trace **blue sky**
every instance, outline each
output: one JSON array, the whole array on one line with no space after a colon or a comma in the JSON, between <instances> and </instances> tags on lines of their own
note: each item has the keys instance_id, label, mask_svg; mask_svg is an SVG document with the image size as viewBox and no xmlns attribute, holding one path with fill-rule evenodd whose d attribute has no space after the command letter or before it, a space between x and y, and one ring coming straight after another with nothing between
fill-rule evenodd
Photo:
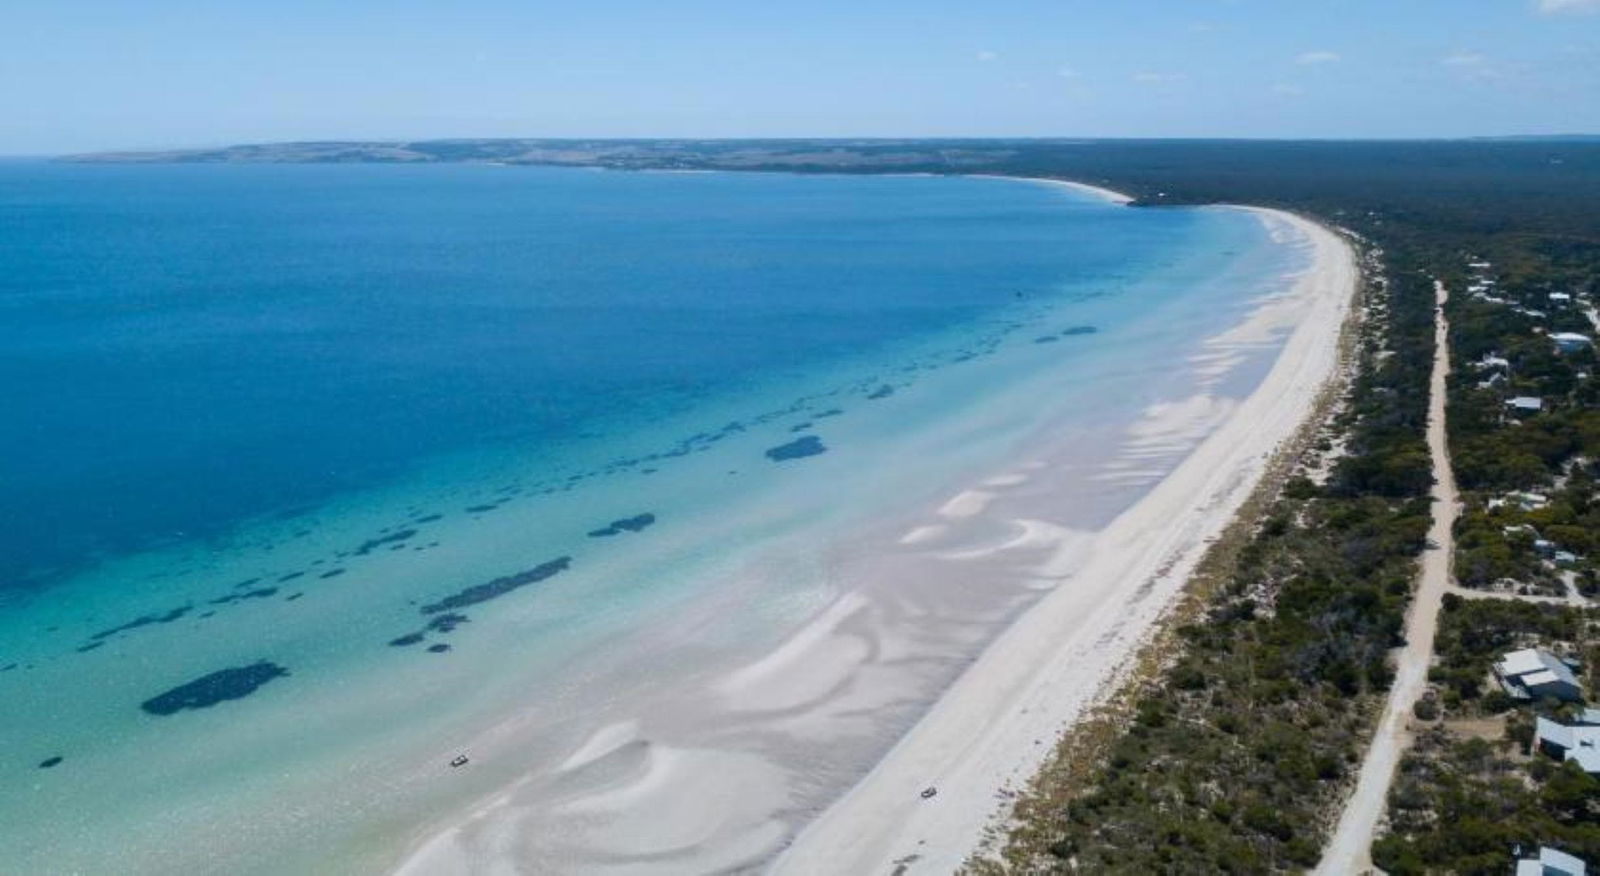
<instances>
[{"instance_id":1,"label":"blue sky","mask_svg":"<svg viewBox=\"0 0 1600 876\"><path fill-rule=\"evenodd\" d=\"M1600 0L933 0L811 0L805 3L714 0L586 3L378 0L235 2L224 0L8 0L0 29L0 155L289 139L485 136L1078 136L1408 137L1600 131Z\"/></svg>"}]
</instances>

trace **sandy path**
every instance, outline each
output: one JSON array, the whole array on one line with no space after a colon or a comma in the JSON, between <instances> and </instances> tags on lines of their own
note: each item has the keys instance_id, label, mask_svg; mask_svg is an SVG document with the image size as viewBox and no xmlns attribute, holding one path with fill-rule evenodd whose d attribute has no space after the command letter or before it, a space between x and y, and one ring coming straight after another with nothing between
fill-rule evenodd
<instances>
[{"instance_id":1,"label":"sandy path","mask_svg":"<svg viewBox=\"0 0 1600 876\"><path fill-rule=\"evenodd\" d=\"M1427 436L1434 476L1432 524L1427 538L1432 547L1423 553L1420 579L1406 623L1406 643L1399 653L1396 676L1375 737L1363 761L1355 791L1349 799L1315 873L1330 876L1376 872L1370 860L1370 849L1401 754L1410 742L1408 727L1413 705L1425 690L1442 599L1452 586L1453 527L1459 512L1459 501L1448 453L1445 422L1446 380L1449 373L1448 324L1442 310L1448 294L1443 284L1436 281L1436 354L1432 368Z\"/></svg>"},{"instance_id":2,"label":"sandy path","mask_svg":"<svg viewBox=\"0 0 1600 876\"><path fill-rule=\"evenodd\" d=\"M1298 217L1274 211L1258 211L1303 233L1314 247L1315 263L1296 286L1310 304L1265 380L1218 429L1144 499L1094 537L1090 560L1003 633L856 788L813 821L773 866L776 872L803 874L951 873L979 846L987 829L1009 812L1010 789L1020 789L1037 771L1064 729L1121 678L1127 663L1186 580L1211 539L1225 527L1259 479L1273 450L1299 427L1337 365L1339 336L1356 287L1357 267L1348 245L1332 231ZM931 786L938 793L925 799L921 792Z\"/></svg>"},{"instance_id":3,"label":"sandy path","mask_svg":"<svg viewBox=\"0 0 1600 876\"><path fill-rule=\"evenodd\" d=\"M1588 600L1573 590L1570 584L1568 596L1557 596L1535 595L1482 590L1463 587L1453 584L1447 588L1447 592L1465 599L1477 600L1488 599L1499 599L1534 603L1570 605L1580 607L1588 605Z\"/></svg>"}]
</instances>

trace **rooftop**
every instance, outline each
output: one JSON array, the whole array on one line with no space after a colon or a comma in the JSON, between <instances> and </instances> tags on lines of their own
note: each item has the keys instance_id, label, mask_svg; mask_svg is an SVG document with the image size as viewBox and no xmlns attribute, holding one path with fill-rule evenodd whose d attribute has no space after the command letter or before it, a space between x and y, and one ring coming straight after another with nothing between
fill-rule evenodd
<instances>
[{"instance_id":1,"label":"rooftop","mask_svg":"<svg viewBox=\"0 0 1600 876\"><path fill-rule=\"evenodd\" d=\"M1586 864L1582 859L1549 847L1540 847L1537 858L1518 861L1516 872L1517 876L1586 876Z\"/></svg>"}]
</instances>

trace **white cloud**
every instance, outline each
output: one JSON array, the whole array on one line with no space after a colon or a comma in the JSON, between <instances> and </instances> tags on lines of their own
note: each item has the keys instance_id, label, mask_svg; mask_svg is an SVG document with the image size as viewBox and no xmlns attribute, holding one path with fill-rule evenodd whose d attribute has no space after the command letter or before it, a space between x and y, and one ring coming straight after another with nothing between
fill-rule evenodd
<instances>
[{"instance_id":1,"label":"white cloud","mask_svg":"<svg viewBox=\"0 0 1600 876\"><path fill-rule=\"evenodd\" d=\"M1545 14L1580 13L1600 10L1600 0L1536 0L1536 6L1539 12Z\"/></svg>"},{"instance_id":2,"label":"white cloud","mask_svg":"<svg viewBox=\"0 0 1600 876\"><path fill-rule=\"evenodd\" d=\"M1056 75L1060 77L1069 79L1078 78L1080 74L1073 68L1066 66L1062 66L1056 71Z\"/></svg>"},{"instance_id":3,"label":"white cloud","mask_svg":"<svg viewBox=\"0 0 1600 876\"><path fill-rule=\"evenodd\" d=\"M1148 71L1144 71L1133 74L1132 78L1134 82L1149 83L1164 83L1180 81L1185 78L1183 74L1175 73L1167 73Z\"/></svg>"},{"instance_id":4,"label":"white cloud","mask_svg":"<svg viewBox=\"0 0 1600 876\"><path fill-rule=\"evenodd\" d=\"M1298 96L1304 94L1304 89L1296 85L1284 83L1279 83L1272 86L1271 91L1273 94L1281 96Z\"/></svg>"},{"instance_id":5,"label":"white cloud","mask_svg":"<svg viewBox=\"0 0 1600 876\"><path fill-rule=\"evenodd\" d=\"M1295 58L1295 63L1303 65L1316 65L1337 62L1341 57L1338 53L1324 50L1303 52Z\"/></svg>"},{"instance_id":6,"label":"white cloud","mask_svg":"<svg viewBox=\"0 0 1600 876\"><path fill-rule=\"evenodd\" d=\"M988 50L981 50L976 53L976 59L981 62L991 62L997 60L999 57L998 53Z\"/></svg>"}]
</instances>

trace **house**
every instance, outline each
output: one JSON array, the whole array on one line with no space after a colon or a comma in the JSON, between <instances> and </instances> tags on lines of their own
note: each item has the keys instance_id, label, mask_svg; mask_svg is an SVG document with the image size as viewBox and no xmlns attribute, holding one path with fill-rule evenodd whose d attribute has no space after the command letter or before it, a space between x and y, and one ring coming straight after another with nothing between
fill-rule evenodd
<instances>
[{"instance_id":1,"label":"house","mask_svg":"<svg viewBox=\"0 0 1600 876\"><path fill-rule=\"evenodd\" d=\"M1586 876L1586 864L1583 860L1550 847L1540 847L1536 858L1517 861L1516 876Z\"/></svg>"},{"instance_id":2,"label":"house","mask_svg":"<svg viewBox=\"0 0 1600 876\"><path fill-rule=\"evenodd\" d=\"M1541 649L1524 649L1504 654L1493 666L1494 674L1508 694L1516 699L1525 700L1549 697L1565 701L1580 701L1584 695L1570 663ZM1596 764L1600 766L1600 749L1596 749ZM1596 729L1597 739L1600 739L1600 729Z\"/></svg>"},{"instance_id":3,"label":"house","mask_svg":"<svg viewBox=\"0 0 1600 876\"><path fill-rule=\"evenodd\" d=\"M1559 332L1548 335L1555 344L1559 353L1567 353L1578 352L1592 346L1593 342L1589 337L1582 334L1571 332Z\"/></svg>"},{"instance_id":4,"label":"house","mask_svg":"<svg viewBox=\"0 0 1600 876\"><path fill-rule=\"evenodd\" d=\"M1519 396L1506 400L1505 404L1516 413L1536 413L1542 410L1542 401L1539 397Z\"/></svg>"},{"instance_id":5,"label":"house","mask_svg":"<svg viewBox=\"0 0 1600 876\"><path fill-rule=\"evenodd\" d=\"M1510 364L1508 360L1500 356L1493 354L1488 354L1477 363L1480 368L1509 368Z\"/></svg>"},{"instance_id":6,"label":"house","mask_svg":"<svg viewBox=\"0 0 1600 876\"><path fill-rule=\"evenodd\" d=\"M1540 717L1536 719L1535 738L1537 748L1546 755L1564 762L1573 762L1586 772L1592 774L1600 774L1600 728L1592 725L1564 725L1547 718Z\"/></svg>"},{"instance_id":7,"label":"house","mask_svg":"<svg viewBox=\"0 0 1600 876\"><path fill-rule=\"evenodd\" d=\"M1562 550L1556 550L1552 556L1552 560L1557 566L1568 567L1575 565L1578 559L1577 555L1573 552Z\"/></svg>"},{"instance_id":8,"label":"house","mask_svg":"<svg viewBox=\"0 0 1600 876\"><path fill-rule=\"evenodd\" d=\"M1549 301L1557 303L1570 303L1572 299L1571 295L1567 293L1553 292L1548 295Z\"/></svg>"},{"instance_id":9,"label":"house","mask_svg":"<svg viewBox=\"0 0 1600 876\"><path fill-rule=\"evenodd\" d=\"M1530 511L1545 507L1548 503L1548 497L1540 493L1526 492L1511 493L1512 498L1516 499L1520 508L1525 511Z\"/></svg>"}]
</instances>

